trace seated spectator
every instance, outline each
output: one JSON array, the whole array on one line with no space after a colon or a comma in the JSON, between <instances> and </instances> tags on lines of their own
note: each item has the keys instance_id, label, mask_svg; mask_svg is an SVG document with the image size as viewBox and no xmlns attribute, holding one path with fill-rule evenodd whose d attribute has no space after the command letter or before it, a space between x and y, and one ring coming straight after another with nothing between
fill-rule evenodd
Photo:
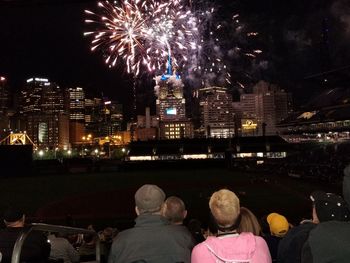
<instances>
[{"instance_id":1,"label":"seated spectator","mask_svg":"<svg viewBox=\"0 0 350 263\"><path fill-rule=\"evenodd\" d=\"M16 241L21 232L25 229L25 215L20 211L16 209L8 208L4 213L3 217L6 228L1 230L0 231L0 250L2 254L2 263L7 263L11 262L12 253ZM47 239L47 238L42 232L36 231L31 231L28 235L24 242L21 252L20 259L21 262L45 262L48 260L50 252L50 244Z\"/></svg>"},{"instance_id":2,"label":"seated spectator","mask_svg":"<svg viewBox=\"0 0 350 263\"><path fill-rule=\"evenodd\" d=\"M101 251L101 256L102 262L107 259L109 254L112 243L114 239L118 234L119 233L118 229L109 227L108 227L98 233L100 239Z\"/></svg>"},{"instance_id":3,"label":"seated spectator","mask_svg":"<svg viewBox=\"0 0 350 263\"><path fill-rule=\"evenodd\" d=\"M271 262L271 258L269 252L266 242L262 238L246 232L239 234L237 231L240 221L240 203L238 198L233 192L223 189L214 193L211 197L209 203L209 207L212 215L217 225L218 231L216 236L210 236L203 242L194 247L192 252L191 263L206 263L229 262L249 262L253 263L258 262L260 263Z\"/></svg>"},{"instance_id":4,"label":"seated spectator","mask_svg":"<svg viewBox=\"0 0 350 263\"><path fill-rule=\"evenodd\" d=\"M94 261L96 258L96 240L94 235L92 234L84 234L83 237L83 243L79 248L79 253L81 262L92 261Z\"/></svg>"},{"instance_id":5,"label":"seated spectator","mask_svg":"<svg viewBox=\"0 0 350 263\"><path fill-rule=\"evenodd\" d=\"M81 246L83 242L83 235L81 234L71 234L66 237L70 244L72 244L72 245L75 249Z\"/></svg>"},{"instance_id":6,"label":"seated spectator","mask_svg":"<svg viewBox=\"0 0 350 263\"><path fill-rule=\"evenodd\" d=\"M61 259L63 263L72 263L79 262L79 254L69 242L67 239L57 233L51 235L50 234L48 238L51 245L50 259L59 260Z\"/></svg>"},{"instance_id":7,"label":"seated spectator","mask_svg":"<svg viewBox=\"0 0 350 263\"><path fill-rule=\"evenodd\" d=\"M175 231L179 233L181 232L182 234L182 244L189 248L191 251L195 245L195 241L193 237L189 231L184 225L183 227L183 222L187 215L187 211L184 202L179 198L175 196L169 196L165 201L165 203L162 210L162 214L168 221L169 219L170 224L173 225Z\"/></svg>"},{"instance_id":8,"label":"seated spectator","mask_svg":"<svg viewBox=\"0 0 350 263\"><path fill-rule=\"evenodd\" d=\"M238 229L237 227L237 231L238 233L247 232L253 233L254 235L259 236L261 235L261 227L256 217L248 208L242 207L240 209L241 220Z\"/></svg>"},{"instance_id":9,"label":"seated spectator","mask_svg":"<svg viewBox=\"0 0 350 263\"><path fill-rule=\"evenodd\" d=\"M162 211L162 215L167 219L168 219L171 224L176 225L182 225L184 220L185 219L187 215L187 211L184 202L179 198L175 196L170 196L165 200L165 204Z\"/></svg>"},{"instance_id":10,"label":"seated spectator","mask_svg":"<svg viewBox=\"0 0 350 263\"><path fill-rule=\"evenodd\" d=\"M310 198L312 201L312 222L305 221L305 223L302 222L299 226L294 227L290 229L284 238L280 241L279 245L277 258L279 262L284 263L293 262L301 262L301 256L303 248L309 236L310 231L315 228L318 224L322 222L337 221L347 221L349 218L349 211L343 199L339 196L335 194L331 193L327 193L320 191L316 191L311 194Z\"/></svg>"},{"instance_id":11,"label":"seated spectator","mask_svg":"<svg viewBox=\"0 0 350 263\"><path fill-rule=\"evenodd\" d=\"M269 248L272 260L272 262L277 262L277 255L279 243L282 238L286 235L289 229L289 224L287 220L284 216L277 213L272 213L267 216L266 220L269 226L269 232L271 233L267 233L263 236Z\"/></svg>"},{"instance_id":12,"label":"seated spectator","mask_svg":"<svg viewBox=\"0 0 350 263\"><path fill-rule=\"evenodd\" d=\"M310 233L308 239L303 248L301 262L306 263L322 263L331 262L342 263L349 262L350 256L350 217L345 208L343 209L334 209L334 207L330 209L343 211L344 215L341 221L332 220L318 224ZM330 202L329 206L346 207L344 206L350 207L350 165L344 169L343 190L343 195L345 199L345 203L341 200L338 202ZM334 215L337 217L337 211Z\"/></svg>"},{"instance_id":13,"label":"seated spectator","mask_svg":"<svg viewBox=\"0 0 350 263\"><path fill-rule=\"evenodd\" d=\"M139 188L135 194L135 210L137 215L135 227L121 232L117 236L113 242L108 261L110 263L115 263L119 262L124 263L139 262L166 263L183 262L185 263L190 262L190 256L191 250L183 244L181 239L182 233L171 226L168 220L161 216L162 207L164 206L165 194L162 189L155 185L146 184Z\"/></svg>"}]
</instances>

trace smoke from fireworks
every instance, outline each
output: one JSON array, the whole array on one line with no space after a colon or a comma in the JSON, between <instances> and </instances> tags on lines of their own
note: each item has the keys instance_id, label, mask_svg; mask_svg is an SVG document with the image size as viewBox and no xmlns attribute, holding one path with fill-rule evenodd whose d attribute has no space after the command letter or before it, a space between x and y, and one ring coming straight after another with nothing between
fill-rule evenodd
<instances>
[{"instance_id":1,"label":"smoke from fireworks","mask_svg":"<svg viewBox=\"0 0 350 263\"><path fill-rule=\"evenodd\" d=\"M207 11L197 11L197 15L199 19L201 26L200 30L201 34L200 47L199 45L197 56L193 57L194 62L192 68L194 76L191 78L196 86L210 86L214 85L225 86L236 86L243 89L245 86L243 78L250 78L248 71L256 67L256 61L262 52L259 48L254 49L252 43L259 33L250 31L247 25L241 22L239 14L233 14L229 19L220 17L220 12L215 6L201 2L202 9Z\"/></svg>"}]
</instances>

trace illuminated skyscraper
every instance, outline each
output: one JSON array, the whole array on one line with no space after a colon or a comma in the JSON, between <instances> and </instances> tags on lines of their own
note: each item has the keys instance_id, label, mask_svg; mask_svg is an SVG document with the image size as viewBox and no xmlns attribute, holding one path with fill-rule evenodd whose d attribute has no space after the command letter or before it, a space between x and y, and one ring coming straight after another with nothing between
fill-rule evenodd
<instances>
[{"instance_id":1,"label":"illuminated skyscraper","mask_svg":"<svg viewBox=\"0 0 350 263\"><path fill-rule=\"evenodd\" d=\"M85 93L82 87L75 87L74 88L70 88L66 90L66 106L69 116L70 144L78 144L82 143L82 139L85 134Z\"/></svg>"},{"instance_id":2,"label":"illuminated skyscraper","mask_svg":"<svg viewBox=\"0 0 350 263\"><path fill-rule=\"evenodd\" d=\"M291 102L290 95L276 86L263 81L260 81L253 89L253 94L241 94L240 101L242 112L242 133L244 134L246 129L251 135L276 135L276 124L283 120L288 114L291 108ZM250 125L247 123L254 124L254 127Z\"/></svg>"},{"instance_id":3,"label":"illuminated skyscraper","mask_svg":"<svg viewBox=\"0 0 350 263\"><path fill-rule=\"evenodd\" d=\"M49 82L49 80L45 78L31 78L26 81L26 85L21 91L21 99L20 110L26 118L26 131L28 135L33 141L37 145L40 147L45 147L54 148L60 146L60 138L59 140L60 131L59 124L60 116L64 114L64 104L63 93L59 86L54 83Z\"/></svg>"},{"instance_id":4,"label":"illuminated skyscraper","mask_svg":"<svg viewBox=\"0 0 350 263\"><path fill-rule=\"evenodd\" d=\"M204 129L207 137L217 137L226 138L234 136L234 122L235 122L233 109L232 104L232 95L228 93L227 89L222 87L207 87L199 90L200 104L202 120L202 126Z\"/></svg>"},{"instance_id":5,"label":"illuminated skyscraper","mask_svg":"<svg viewBox=\"0 0 350 263\"><path fill-rule=\"evenodd\" d=\"M5 77L1 76L0 77L0 113L5 113L8 108L9 104L9 92L7 88L7 82Z\"/></svg>"},{"instance_id":6,"label":"illuminated skyscraper","mask_svg":"<svg viewBox=\"0 0 350 263\"><path fill-rule=\"evenodd\" d=\"M83 88L79 87L74 87L76 88L69 88L67 91L68 104L69 114L69 118L71 121L75 121L79 122L84 123L85 119L85 94Z\"/></svg>"},{"instance_id":7,"label":"illuminated skyscraper","mask_svg":"<svg viewBox=\"0 0 350 263\"><path fill-rule=\"evenodd\" d=\"M167 73L162 75L155 78L156 84L155 89L155 93L157 97L156 104L156 110L159 117L159 123L160 139L173 139L189 137L193 136L193 126L191 122L186 118L185 105L185 99L183 93L183 89L184 85L181 79L180 75L172 72L170 60L169 58Z\"/></svg>"}]
</instances>

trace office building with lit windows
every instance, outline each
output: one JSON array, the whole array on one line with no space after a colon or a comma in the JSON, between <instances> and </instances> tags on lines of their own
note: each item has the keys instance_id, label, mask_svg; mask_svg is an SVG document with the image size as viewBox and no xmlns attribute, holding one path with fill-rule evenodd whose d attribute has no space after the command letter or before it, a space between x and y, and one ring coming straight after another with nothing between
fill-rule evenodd
<instances>
[{"instance_id":1,"label":"office building with lit windows","mask_svg":"<svg viewBox=\"0 0 350 263\"><path fill-rule=\"evenodd\" d=\"M191 138L193 137L193 126L191 121L186 118L185 101L183 93L183 89L184 85L179 74L172 73L171 66L168 65L167 73L162 75L155 78L156 82L155 90L155 94L157 98L156 103L156 113L159 118L159 139L168 139Z\"/></svg>"},{"instance_id":2,"label":"office building with lit windows","mask_svg":"<svg viewBox=\"0 0 350 263\"><path fill-rule=\"evenodd\" d=\"M9 91L7 85L7 81L5 77L1 76L0 77L0 113L5 113L7 110L9 106Z\"/></svg>"},{"instance_id":3,"label":"office building with lit windows","mask_svg":"<svg viewBox=\"0 0 350 263\"><path fill-rule=\"evenodd\" d=\"M74 145L82 142L82 138L85 134L85 93L82 87L73 87L66 90L66 105L67 111L69 115L70 143Z\"/></svg>"},{"instance_id":4,"label":"office building with lit windows","mask_svg":"<svg viewBox=\"0 0 350 263\"><path fill-rule=\"evenodd\" d=\"M67 91L67 100L69 113L69 117L70 121L75 121L84 123L85 119L85 93L82 87L76 87L74 88L69 88Z\"/></svg>"},{"instance_id":5,"label":"office building with lit windows","mask_svg":"<svg viewBox=\"0 0 350 263\"><path fill-rule=\"evenodd\" d=\"M240 97L240 103L242 114L241 131L243 135L252 135L256 136L263 135L274 135L277 133L277 129L276 125L289 115L288 114L291 110L291 95L275 85L263 81L259 81L253 88L253 93L247 94L242 94Z\"/></svg>"},{"instance_id":6,"label":"office building with lit windows","mask_svg":"<svg viewBox=\"0 0 350 263\"><path fill-rule=\"evenodd\" d=\"M21 91L20 102L21 100L20 111L25 117L25 122L26 132L31 139L37 146L50 148L52 149L60 146L60 142L59 135L64 131L60 131L60 120L64 114L64 100L63 93L59 86L45 78L40 78L34 77L27 80L25 86Z\"/></svg>"},{"instance_id":7,"label":"office building with lit windows","mask_svg":"<svg viewBox=\"0 0 350 263\"><path fill-rule=\"evenodd\" d=\"M234 130L235 115L233 111L232 100L232 95L228 93L227 89L223 87L207 87L199 90L200 109L201 115L201 124L202 128L205 132L206 137L228 138L234 135Z\"/></svg>"}]
</instances>

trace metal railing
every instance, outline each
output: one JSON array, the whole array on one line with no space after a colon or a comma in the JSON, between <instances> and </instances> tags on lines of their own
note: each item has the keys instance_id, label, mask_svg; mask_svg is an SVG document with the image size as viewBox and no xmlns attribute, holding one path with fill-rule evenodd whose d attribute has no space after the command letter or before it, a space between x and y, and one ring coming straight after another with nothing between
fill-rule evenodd
<instances>
[{"instance_id":1,"label":"metal railing","mask_svg":"<svg viewBox=\"0 0 350 263\"><path fill-rule=\"evenodd\" d=\"M19 263L20 261L20 257L23 244L25 240L31 231L36 230L34 231L51 232L69 234L91 234L95 236L96 238L96 262L100 262L101 258L101 254L100 241L98 234L94 231L80 228L69 227L65 226L54 225L38 223L33 223L27 228L23 229L23 230L18 237L14 246L13 252L12 255L11 263Z\"/></svg>"}]
</instances>

